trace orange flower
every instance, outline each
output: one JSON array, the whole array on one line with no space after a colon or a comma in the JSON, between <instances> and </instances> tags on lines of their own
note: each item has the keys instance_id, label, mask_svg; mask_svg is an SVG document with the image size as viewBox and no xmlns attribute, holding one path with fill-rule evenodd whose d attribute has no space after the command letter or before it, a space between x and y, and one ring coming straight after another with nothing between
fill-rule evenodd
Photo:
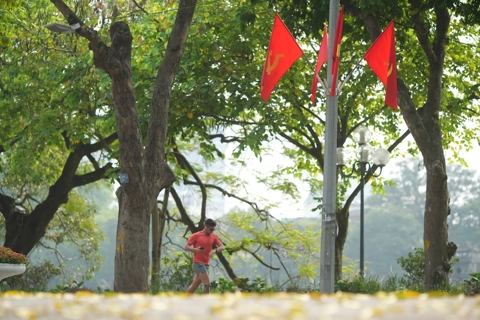
<instances>
[{"instance_id":1,"label":"orange flower","mask_svg":"<svg viewBox=\"0 0 480 320\"><path fill-rule=\"evenodd\" d=\"M0 263L19 264L23 264L28 265L29 262L27 257L23 254L15 252L9 248L1 246L0 247Z\"/></svg>"}]
</instances>

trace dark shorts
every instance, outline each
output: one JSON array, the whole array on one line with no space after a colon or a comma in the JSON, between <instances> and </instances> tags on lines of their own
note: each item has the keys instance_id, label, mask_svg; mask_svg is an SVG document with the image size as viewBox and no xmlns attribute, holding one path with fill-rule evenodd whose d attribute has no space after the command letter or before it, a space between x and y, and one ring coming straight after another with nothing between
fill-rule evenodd
<instances>
[{"instance_id":1,"label":"dark shorts","mask_svg":"<svg viewBox=\"0 0 480 320\"><path fill-rule=\"evenodd\" d=\"M209 266L198 262L194 262L194 271L196 275L204 273L207 273Z\"/></svg>"}]
</instances>

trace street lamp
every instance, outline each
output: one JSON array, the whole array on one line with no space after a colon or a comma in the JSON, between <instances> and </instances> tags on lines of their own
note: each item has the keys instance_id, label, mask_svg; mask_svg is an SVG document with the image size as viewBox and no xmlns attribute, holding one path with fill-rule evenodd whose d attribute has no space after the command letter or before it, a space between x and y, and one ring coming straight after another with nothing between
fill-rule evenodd
<instances>
[{"instance_id":1,"label":"street lamp","mask_svg":"<svg viewBox=\"0 0 480 320\"><path fill-rule=\"evenodd\" d=\"M80 24L78 23L76 23L72 25L68 25L56 23L52 23L52 24L45 25L46 28L53 32L55 32L63 34L69 34L75 32L75 30L80 28Z\"/></svg>"},{"instance_id":2,"label":"street lamp","mask_svg":"<svg viewBox=\"0 0 480 320\"><path fill-rule=\"evenodd\" d=\"M357 159L354 163L351 175L353 171L360 172L360 184L361 196L360 201L361 205L360 216L360 276L363 280L365 275L364 270L364 192L365 176L368 172L372 176L377 177L381 175L383 167L387 164L390 159L390 154L386 149L380 148L374 151L372 147L368 144L371 138L371 133L365 126L359 126L353 133L353 138L359 147L358 150ZM345 148L341 147L337 149L337 165L343 167L348 160ZM380 172L375 175L375 171L378 166L380 168ZM374 166L371 165L369 161L373 161Z\"/></svg>"}]
</instances>

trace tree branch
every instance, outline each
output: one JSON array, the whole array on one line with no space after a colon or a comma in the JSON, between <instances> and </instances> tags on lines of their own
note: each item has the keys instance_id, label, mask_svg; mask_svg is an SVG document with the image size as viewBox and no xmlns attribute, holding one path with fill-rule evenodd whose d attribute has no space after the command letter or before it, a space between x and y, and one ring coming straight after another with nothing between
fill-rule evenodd
<instances>
[{"instance_id":1,"label":"tree branch","mask_svg":"<svg viewBox=\"0 0 480 320\"><path fill-rule=\"evenodd\" d=\"M202 181L188 161L184 155L179 152L178 147L174 146L174 151L173 153L177 160L177 161L181 167L188 171L192 176L195 179L196 183L200 188L202 196L201 213L201 221L203 224L203 218L205 217L206 213L206 207L207 195L205 186L204 186Z\"/></svg>"}]
</instances>

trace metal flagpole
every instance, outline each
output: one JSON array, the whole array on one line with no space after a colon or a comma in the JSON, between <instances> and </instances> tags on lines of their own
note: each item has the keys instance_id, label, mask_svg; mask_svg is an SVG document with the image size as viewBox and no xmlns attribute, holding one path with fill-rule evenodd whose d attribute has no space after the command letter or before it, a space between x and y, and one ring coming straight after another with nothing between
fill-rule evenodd
<instances>
[{"instance_id":1,"label":"metal flagpole","mask_svg":"<svg viewBox=\"0 0 480 320\"><path fill-rule=\"evenodd\" d=\"M303 55L304 58L307 63L311 68L316 78L318 83L321 83L322 86L325 91L326 93L327 91L325 90L327 90L326 86L324 82L320 77L318 73L316 73L315 66L313 66L307 58Z\"/></svg>"},{"instance_id":2,"label":"metal flagpole","mask_svg":"<svg viewBox=\"0 0 480 320\"><path fill-rule=\"evenodd\" d=\"M326 92L327 100L325 137L324 167L323 174L324 181L323 192L322 223L321 246L320 271L320 293L334 293L334 287L335 264L336 212L336 158L337 136L338 95L330 96L330 88L332 84L332 60L337 21L339 12L339 0L330 0L329 11L329 39L327 70L327 88Z\"/></svg>"},{"instance_id":3,"label":"metal flagpole","mask_svg":"<svg viewBox=\"0 0 480 320\"><path fill-rule=\"evenodd\" d=\"M352 70L347 76L341 85L339 83L338 90L337 88L338 96L341 92L341 91L345 85L357 68L360 64L364 58L363 57L359 59Z\"/></svg>"}]
</instances>

